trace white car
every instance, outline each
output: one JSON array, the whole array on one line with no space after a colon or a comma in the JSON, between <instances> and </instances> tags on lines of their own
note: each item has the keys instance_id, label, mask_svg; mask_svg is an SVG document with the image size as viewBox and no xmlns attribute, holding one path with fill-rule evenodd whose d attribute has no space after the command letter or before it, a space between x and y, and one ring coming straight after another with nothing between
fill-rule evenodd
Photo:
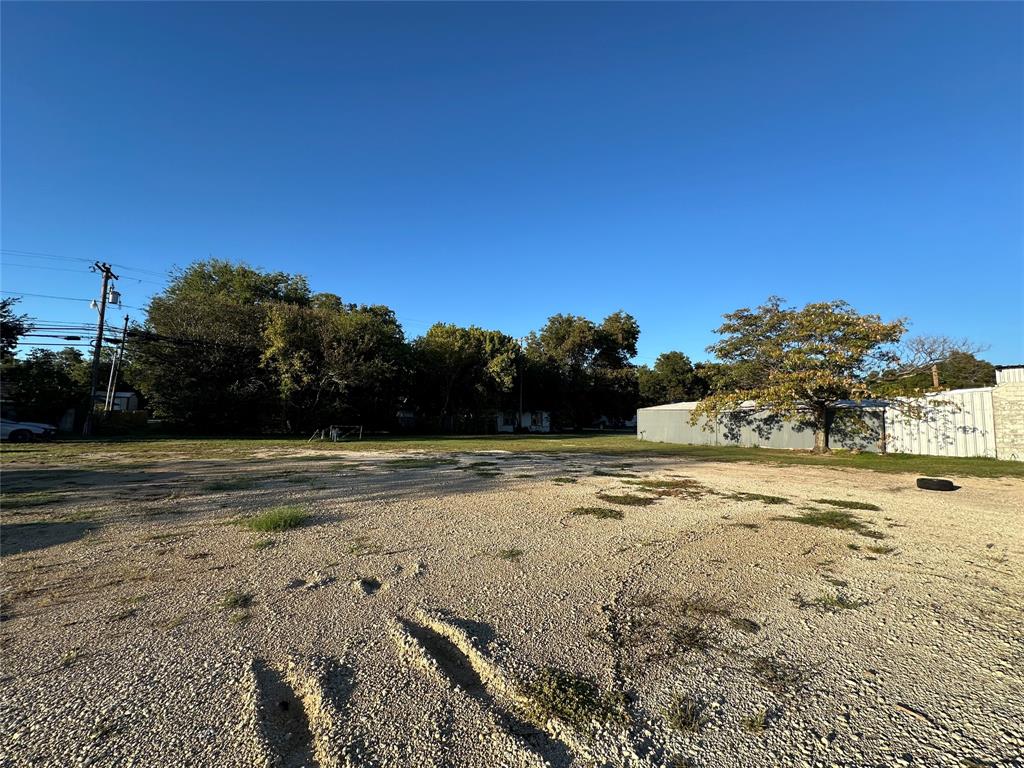
<instances>
[{"instance_id":1,"label":"white car","mask_svg":"<svg viewBox=\"0 0 1024 768\"><path fill-rule=\"evenodd\" d=\"M8 440L14 442L25 442L33 440L40 440L52 438L56 433L57 429L54 425L32 422L23 422L4 419L0 421L0 440Z\"/></svg>"}]
</instances>

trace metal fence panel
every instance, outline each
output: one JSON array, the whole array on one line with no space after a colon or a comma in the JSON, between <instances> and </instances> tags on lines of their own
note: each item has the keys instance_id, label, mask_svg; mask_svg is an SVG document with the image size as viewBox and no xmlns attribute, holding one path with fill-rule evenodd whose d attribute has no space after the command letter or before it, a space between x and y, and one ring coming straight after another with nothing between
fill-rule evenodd
<instances>
[{"instance_id":1,"label":"metal fence panel","mask_svg":"<svg viewBox=\"0 0 1024 768\"><path fill-rule=\"evenodd\" d=\"M991 388L948 391L916 399L899 398L902 403L914 405L924 410L921 414L908 414L898 406L886 407L885 422L886 448L887 452L958 457L996 457L996 450Z\"/></svg>"}]
</instances>

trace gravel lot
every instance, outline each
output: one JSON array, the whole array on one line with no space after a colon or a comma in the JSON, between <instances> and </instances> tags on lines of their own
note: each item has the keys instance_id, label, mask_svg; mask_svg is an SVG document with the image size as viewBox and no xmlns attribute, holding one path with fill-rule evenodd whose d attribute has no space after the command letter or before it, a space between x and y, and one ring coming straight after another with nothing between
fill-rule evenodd
<instances>
[{"instance_id":1,"label":"gravel lot","mask_svg":"<svg viewBox=\"0 0 1024 768\"><path fill-rule=\"evenodd\" d=\"M192 459L88 468L8 468L4 471L2 672L0 766L196 766L1024 766L1024 481L967 477L953 494L916 490L913 476L821 468L582 455L317 453L292 450L229 461ZM292 530L258 532L238 522L280 505L300 506L309 518Z\"/></svg>"}]
</instances>

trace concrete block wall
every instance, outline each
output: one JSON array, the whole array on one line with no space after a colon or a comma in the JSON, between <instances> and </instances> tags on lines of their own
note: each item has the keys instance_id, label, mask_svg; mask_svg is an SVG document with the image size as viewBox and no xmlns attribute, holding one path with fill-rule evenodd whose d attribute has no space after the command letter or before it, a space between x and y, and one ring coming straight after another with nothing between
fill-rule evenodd
<instances>
[{"instance_id":1,"label":"concrete block wall","mask_svg":"<svg viewBox=\"0 0 1024 768\"><path fill-rule=\"evenodd\" d=\"M1024 381L997 384L992 391L993 414L995 427L996 454L998 459L1024 461Z\"/></svg>"}]
</instances>

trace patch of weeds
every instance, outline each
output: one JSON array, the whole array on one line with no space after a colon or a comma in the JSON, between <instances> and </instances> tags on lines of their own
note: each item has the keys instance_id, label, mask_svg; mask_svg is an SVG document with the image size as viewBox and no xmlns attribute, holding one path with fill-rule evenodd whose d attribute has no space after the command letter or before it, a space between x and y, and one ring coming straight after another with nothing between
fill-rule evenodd
<instances>
[{"instance_id":1,"label":"patch of weeds","mask_svg":"<svg viewBox=\"0 0 1024 768\"><path fill-rule=\"evenodd\" d=\"M745 522L730 523L730 527L739 527L744 528L750 530L760 530L760 525L755 523Z\"/></svg>"},{"instance_id":2,"label":"patch of weeds","mask_svg":"<svg viewBox=\"0 0 1024 768\"><path fill-rule=\"evenodd\" d=\"M730 626L739 631L749 634L756 634L760 631L761 627L757 622L746 618L738 617L730 617L729 622Z\"/></svg>"},{"instance_id":3,"label":"patch of weeds","mask_svg":"<svg viewBox=\"0 0 1024 768\"><path fill-rule=\"evenodd\" d=\"M637 486L655 495L667 497L682 497L692 499L698 499L714 491L693 479L646 479L630 480L626 479L625 483Z\"/></svg>"},{"instance_id":4,"label":"patch of weeds","mask_svg":"<svg viewBox=\"0 0 1024 768\"><path fill-rule=\"evenodd\" d=\"M489 478L499 477L502 473L496 469L491 470L474 470L473 472L476 476L480 477Z\"/></svg>"},{"instance_id":5,"label":"patch of weeds","mask_svg":"<svg viewBox=\"0 0 1024 768\"><path fill-rule=\"evenodd\" d=\"M296 528L300 526L307 520L308 516L302 507L296 506L281 506L269 510L259 515L241 520L240 524L251 530L259 532L282 531Z\"/></svg>"},{"instance_id":6,"label":"patch of weeds","mask_svg":"<svg viewBox=\"0 0 1024 768\"><path fill-rule=\"evenodd\" d=\"M534 476L533 474L527 473L519 473L514 475L515 478L523 479L528 478L533 478Z\"/></svg>"},{"instance_id":7,"label":"patch of weeds","mask_svg":"<svg viewBox=\"0 0 1024 768\"><path fill-rule=\"evenodd\" d=\"M229 615L229 622L235 625L243 625L252 619L252 614L247 610L242 610L240 611L235 611Z\"/></svg>"},{"instance_id":8,"label":"patch of weeds","mask_svg":"<svg viewBox=\"0 0 1024 768\"><path fill-rule=\"evenodd\" d=\"M518 548L501 549L497 554L499 558L513 562L517 561L525 554L523 550Z\"/></svg>"},{"instance_id":9,"label":"patch of weeds","mask_svg":"<svg viewBox=\"0 0 1024 768\"><path fill-rule=\"evenodd\" d=\"M621 725L628 720L622 693L603 693L596 682L555 667L548 667L543 669L526 682L520 685L520 692L526 701L522 705L524 715L533 723L543 726L554 718L579 729L584 729L595 723Z\"/></svg>"},{"instance_id":10,"label":"patch of weeds","mask_svg":"<svg viewBox=\"0 0 1024 768\"><path fill-rule=\"evenodd\" d=\"M551 482L562 484L573 484L577 482L577 478L573 477L562 476L558 477L552 478Z\"/></svg>"},{"instance_id":11,"label":"patch of weeds","mask_svg":"<svg viewBox=\"0 0 1024 768\"><path fill-rule=\"evenodd\" d=\"M610 470L599 468L593 470L593 475L596 476L623 478L633 478L637 477L636 472L631 472L616 470Z\"/></svg>"},{"instance_id":12,"label":"patch of weeds","mask_svg":"<svg viewBox=\"0 0 1024 768\"><path fill-rule=\"evenodd\" d=\"M791 503L789 499L785 497L755 493L741 492L735 492L724 497L728 499L740 501L757 501L767 505L787 505Z\"/></svg>"},{"instance_id":13,"label":"patch of weeds","mask_svg":"<svg viewBox=\"0 0 1024 768\"><path fill-rule=\"evenodd\" d=\"M668 635L669 646L665 654L665 658L673 658L679 656L685 656L692 653L708 654L716 647L719 635L717 631L703 621L691 624L685 623L671 628Z\"/></svg>"},{"instance_id":14,"label":"patch of weeds","mask_svg":"<svg viewBox=\"0 0 1024 768\"><path fill-rule=\"evenodd\" d=\"M459 463L457 459L442 457L405 457L390 460L385 462L385 466L396 469L411 469L430 468L455 465Z\"/></svg>"},{"instance_id":15,"label":"patch of weeds","mask_svg":"<svg viewBox=\"0 0 1024 768\"><path fill-rule=\"evenodd\" d=\"M847 546L850 550L856 551L860 551L861 550L861 546L855 543L848 543Z\"/></svg>"},{"instance_id":16,"label":"patch of weeds","mask_svg":"<svg viewBox=\"0 0 1024 768\"><path fill-rule=\"evenodd\" d=\"M834 510L816 510L814 511L806 511L799 515L793 516L782 516L773 518L774 520L794 522L817 527L826 527L841 530L849 530L870 538L885 538L885 534L873 530L864 522L849 512Z\"/></svg>"},{"instance_id":17,"label":"patch of weeds","mask_svg":"<svg viewBox=\"0 0 1024 768\"><path fill-rule=\"evenodd\" d=\"M848 500L828 499L813 499L815 503L825 504L834 507L845 509L875 511L879 511L882 509L875 504Z\"/></svg>"},{"instance_id":18,"label":"patch of weeds","mask_svg":"<svg viewBox=\"0 0 1024 768\"><path fill-rule=\"evenodd\" d=\"M592 516L601 519L623 519L624 515L622 511L609 508L599 507L577 507L570 511L573 516Z\"/></svg>"},{"instance_id":19,"label":"patch of weeds","mask_svg":"<svg viewBox=\"0 0 1024 768\"><path fill-rule=\"evenodd\" d=\"M273 547L276 543L274 539L268 538L263 538L255 541L250 545L253 550L264 550Z\"/></svg>"},{"instance_id":20,"label":"patch of weeds","mask_svg":"<svg viewBox=\"0 0 1024 768\"><path fill-rule=\"evenodd\" d=\"M741 722L741 726L745 732L755 734L762 734L767 730L769 723L769 711L766 709L762 709L752 715L745 717Z\"/></svg>"},{"instance_id":21,"label":"patch of weeds","mask_svg":"<svg viewBox=\"0 0 1024 768\"><path fill-rule=\"evenodd\" d=\"M249 490L255 487L256 481L250 478L222 478L207 483L202 486L202 490L206 492L222 492L238 490Z\"/></svg>"},{"instance_id":22,"label":"patch of weeds","mask_svg":"<svg viewBox=\"0 0 1024 768\"><path fill-rule=\"evenodd\" d=\"M6 510L25 508L52 504L61 501L61 496L53 491L36 491L14 492L9 491L0 495L0 505Z\"/></svg>"},{"instance_id":23,"label":"patch of weeds","mask_svg":"<svg viewBox=\"0 0 1024 768\"><path fill-rule=\"evenodd\" d=\"M840 612L844 610L856 610L869 604L868 602L855 599L839 591L836 595L825 595L809 600L798 594L794 599L800 609L812 608L831 613Z\"/></svg>"},{"instance_id":24,"label":"patch of weeds","mask_svg":"<svg viewBox=\"0 0 1024 768\"><path fill-rule=\"evenodd\" d=\"M251 606L253 602L253 594L242 592L236 589L233 589L228 591L220 601L220 607L226 610L236 610L245 609Z\"/></svg>"},{"instance_id":25,"label":"patch of weeds","mask_svg":"<svg viewBox=\"0 0 1024 768\"><path fill-rule=\"evenodd\" d=\"M779 656L765 656L755 657L752 661L752 671L761 683L771 690L781 693L793 692L802 689L807 681L807 672L800 667Z\"/></svg>"},{"instance_id":26,"label":"patch of weeds","mask_svg":"<svg viewBox=\"0 0 1024 768\"><path fill-rule=\"evenodd\" d=\"M596 497L602 501L610 503L628 506L649 506L657 502L658 498L629 493L623 494L614 494L599 492Z\"/></svg>"},{"instance_id":27,"label":"patch of weeds","mask_svg":"<svg viewBox=\"0 0 1024 768\"><path fill-rule=\"evenodd\" d=\"M867 551L871 552L878 555L885 555L890 554L896 551L896 547L881 545L870 545L866 547Z\"/></svg>"},{"instance_id":28,"label":"patch of weeds","mask_svg":"<svg viewBox=\"0 0 1024 768\"><path fill-rule=\"evenodd\" d=\"M73 648L65 653L58 665L63 668L67 668L71 666L83 656L80 648Z\"/></svg>"},{"instance_id":29,"label":"patch of weeds","mask_svg":"<svg viewBox=\"0 0 1024 768\"><path fill-rule=\"evenodd\" d=\"M665 717L671 729L681 733L696 733L705 725L708 719L706 712L708 705L692 696L676 695L666 710Z\"/></svg>"}]
</instances>

